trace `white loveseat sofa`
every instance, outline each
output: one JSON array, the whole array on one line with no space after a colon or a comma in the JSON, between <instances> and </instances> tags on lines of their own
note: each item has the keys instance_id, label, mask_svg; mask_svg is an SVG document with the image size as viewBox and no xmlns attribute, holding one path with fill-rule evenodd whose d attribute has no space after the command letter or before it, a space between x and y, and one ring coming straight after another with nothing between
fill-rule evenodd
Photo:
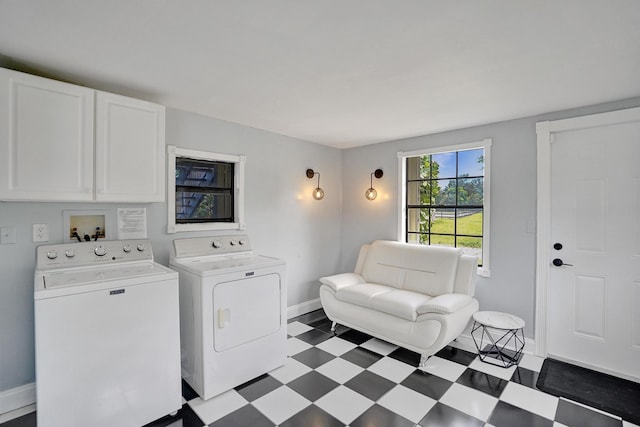
<instances>
[{"instance_id":1,"label":"white loveseat sofa","mask_svg":"<svg viewBox=\"0 0 640 427\"><path fill-rule=\"evenodd\" d=\"M474 298L477 258L465 255L458 249L378 240L361 247L355 271L321 278L320 296L323 307L335 330L336 322L421 354L420 364L424 365L428 357L439 351L462 333L479 306Z\"/></svg>"}]
</instances>

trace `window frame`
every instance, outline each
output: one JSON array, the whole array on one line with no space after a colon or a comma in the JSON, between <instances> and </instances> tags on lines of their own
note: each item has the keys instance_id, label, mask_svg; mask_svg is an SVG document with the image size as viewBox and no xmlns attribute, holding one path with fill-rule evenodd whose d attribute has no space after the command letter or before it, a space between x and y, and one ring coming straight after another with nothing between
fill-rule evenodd
<instances>
[{"instance_id":1,"label":"window frame","mask_svg":"<svg viewBox=\"0 0 640 427\"><path fill-rule=\"evenodd\" d=\"M428 148L407 152L397 152L399 177L398 182L398 217L397 240L401 242L407 242L407 172L406 170L407 158L445 153L465 151L482 148L484 149L484 169L483 192L483 203L482 258L483 264L477 271L479 276L490 277L490 187L491 165L491 152L492 140L489 138L483 140L468 143Z\"/></svg>"},{"instance_id":2,"label":"window frame","mask_svg":"<svg viewBox=\"0 0 640 427\"><path fill-rule=\"evenodd\" d=\"M167 145L167 203L168 207L167 232L173 234L178 232L201 231L230 230L245 230L244 202L244 181L246 157L241 155L231 155L179 148L172 145ZM175 177L176 165L176 158L182 158L205 161L233 163L234 167L233 197L234 207L234 217L233 222L223 221L216 221L192 223L176 223L176 181Z\"/></svg>"}]
</instances>

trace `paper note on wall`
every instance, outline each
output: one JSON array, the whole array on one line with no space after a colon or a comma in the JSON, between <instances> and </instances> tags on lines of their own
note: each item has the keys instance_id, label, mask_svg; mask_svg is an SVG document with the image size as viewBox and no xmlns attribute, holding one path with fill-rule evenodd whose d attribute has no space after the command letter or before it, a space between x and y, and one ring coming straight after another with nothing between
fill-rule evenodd
<instances>
[{"instance_id":1,"label":"paper note on wall","mask_svg":"<svg viewBox=\"0 0 640 427\"><path fill-rule=\"evenodd\" d=\"M147 238L146 208L117 208L117 238L121 240L124 239L130 239Z\"/></svg>"}]
</instances>

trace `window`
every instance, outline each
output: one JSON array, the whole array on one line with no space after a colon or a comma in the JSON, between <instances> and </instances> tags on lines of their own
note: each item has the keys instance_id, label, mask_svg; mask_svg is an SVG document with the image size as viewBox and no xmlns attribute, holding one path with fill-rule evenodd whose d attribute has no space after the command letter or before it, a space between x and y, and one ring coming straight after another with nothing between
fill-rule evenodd
<instances>
[{"instance_id":1,"label":"window","mask_svg":"<svg viewBox=\"0 0 640 427\"><path fill-rule=\"evenodd\" d=\"M487 139L480 142L398 154L401 174L401 211L399 229L399 240L411 243L455 247L464 249L465 253L478 256L478 273L485 276L489 276L489 183L490 151L491 141Z\"/></svg>"},{"instance_id":2,"label":"window","mask_svg":"<svg viewBox=\"0 0 640 427\"><path fill-rule=\"evenodd\" d=\"M245 160L244 156L235 156L183 149L172 146L168 146L168 190L168 232L232 229L244 229L244 203L243 196L244 166Z\"/></svg>"}]
</instances>

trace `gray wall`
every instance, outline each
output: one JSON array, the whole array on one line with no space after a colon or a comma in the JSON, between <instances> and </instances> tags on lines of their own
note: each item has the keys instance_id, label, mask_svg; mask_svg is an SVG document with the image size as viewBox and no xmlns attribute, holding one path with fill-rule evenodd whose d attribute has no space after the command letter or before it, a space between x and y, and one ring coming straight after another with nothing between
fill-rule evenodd
<instances>
[{"instance_id":1,"label":"gray wall","mask_svg":"<svg viewBox=\"0 0 640 427\"><path fill-rule=\"evenodd\" d=\"M360 245L378 239L397 239L398 209L398 152L473 142L492 138L491 159L490 278L478 277L476 294L481 310L505 311L522 317L526 321L525 336L533 339L534 323L535 258L536 180L536 121L553 120L631 107L640 106L640 97L627 100L492 124L349 149L343 152L342 258L341 271L353 270ZM380 196L373 202L366 200L363 194L369 185L370 175L377 167L384 170L384 177L373 182Z\"/></svg>"},{"instance_id":2,"label":"gray wall","mask_svg":"<svg viewBox=\"0 0 640 427\"><path fill-rule=\"evenodd\" d=\"M522 316L527 323L526 336L533 337L534 301L535 234L527 231L527 223L535 220L536 180L535 122L542 120L563 118L630 107L640 106L640 98L488 125L362 147L342 151L177 110L167 111L167 143L181 147L247 156L246 173L246 224L256 252L287 260L289 307L318 297L318 277L353 269L359 245L377 239L395 239L397 231L397 152L463 143L492 137L491 216L491 277L478 279L477 294L482 309L504 310ZM31 224L49 223L51 244L62 240L63 210L108 209L114 211L120 204L29 203L0 202L0 225L16 226L17 244L0 245L0 392L34 381L33 302L33 279L35 244L31 242ZM169 243L173 238L199 235L194 233L166 234L166 203L139 205L147 208L149 237L152 241L156 260L164 264L168 263ZM308 180L303 173L308 166L320 172L326 196L322 201L315 201L309 196L316 180ZM379 190L379 198L373 202L366 201L363 194L369 183L370 173L377 168L384 169L384 177L373 184Z\"/></svg>"},{"instance_id":3,"label":"gray wall","mask_svg":"<svg viewBox=\"0 0 640 427\"><path fill-rule=\"evenodd\" d=\"M341 204L341 151L339 150L177 110L168 110L166 129L167 143L181 147L230 154L246 154L246 231L250 236L255 252L285 259L287 263L288 289L288 305L292 306L318 297L317 278L338 271L340 266ZM31 228L33 223L48 223L50 227L50 243L62 242L63 210L111 209L115 218L116 207L127 205L119 204L0 202L0 226L15 226L17 244L0 245L0 392L35 381L34 362L33 280L36 243L31 243ZM181 233L170 235L166 234L167 210L165 203L139 204L147 209L148 236L151 240L156 261L166 265L169 257L169 246L172 238L198 235L228 234L228 232ZM326 195L322 202L311 199L311 191L315 186L315 180L306 179L305 170L310 167L321 172L321 183Z\"/></svg>"}]
</instances>

